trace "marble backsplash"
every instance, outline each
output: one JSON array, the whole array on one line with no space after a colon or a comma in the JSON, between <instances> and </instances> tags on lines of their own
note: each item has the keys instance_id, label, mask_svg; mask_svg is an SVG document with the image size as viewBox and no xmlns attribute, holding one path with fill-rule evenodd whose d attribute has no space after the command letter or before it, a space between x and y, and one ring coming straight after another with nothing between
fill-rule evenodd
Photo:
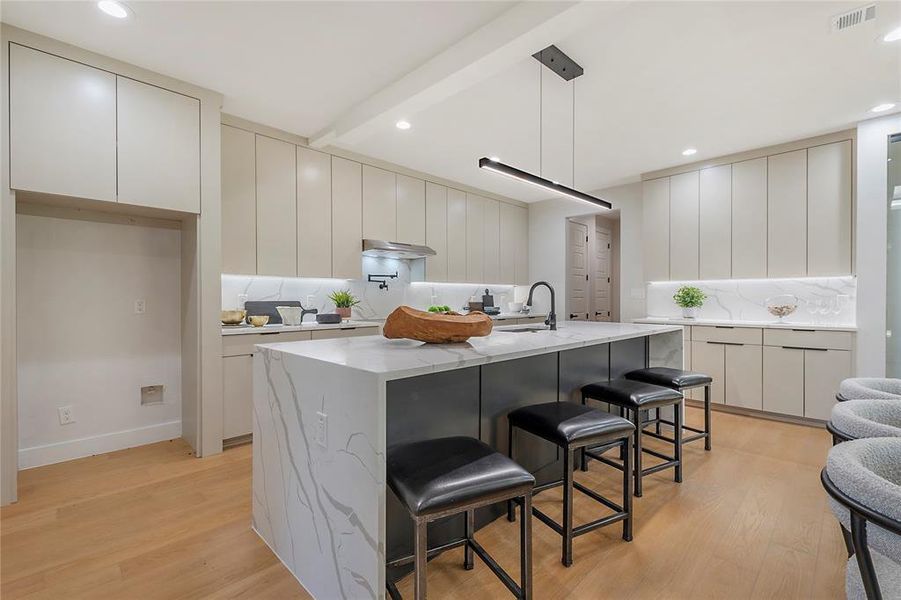
<instances>
[{"instance_id":1,"label":"marble backsplash","mask_svg":"<svg viewBox=\"0 0 901 600\"><path fill-rule=\"evenodd\" d=\"M447 305L458 311L474 295L482 297L486 284L472 284L412 282L411 261L363 257L363 279L357 280L256 276L222 274L222 309L240 308L245 300L299 300L306 306L316 308L321 312L333 312L335 305L327 298L331 291L349 289L361 302L353 311L353 318L359 320L373 320L384 319L397 307L403 304L423 309L433 304ZM518 286L489 285L496 304L506 311L506 303L523 298L529 288ZM388 280L388 289L379 289L379 284L367 281L369 274L392 274L396 272L399 277Z\"/></svg>"},{"instance_id":2,"label":"marble backsplash","mask_svg":"<svg viewBox=\"0 0 901 600\"><path fill-rule=\"evenodd\" d=\"M773 321L777 319L766 310L766 300L781 294L792 294L799 299L797 310L784 320L789 323L855 326L856 322L856 304L857 282L855 276L784 279L745 279L681 282L656 282L647 284L647 317L681 317L681 310L673 301L672 296L680 286L688 284L698 287L706 293L708 297L697 318L748 321Z\"/></svg>"}]
</instances>

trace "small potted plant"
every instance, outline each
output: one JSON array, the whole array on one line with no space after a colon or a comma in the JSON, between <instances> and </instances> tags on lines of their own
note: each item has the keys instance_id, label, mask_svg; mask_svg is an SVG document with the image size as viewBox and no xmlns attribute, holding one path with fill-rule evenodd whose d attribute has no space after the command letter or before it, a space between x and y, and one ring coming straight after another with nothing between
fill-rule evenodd
<instances>
[{"instance_id":1,"label":"small potted plant","mask_svg":"<svg viewBox=\"0 0 901 600\"><path fill-rule=\"evenodd\" d=\"M700 288L686 285L679 288L673 297L676 304L682 308L683 317L691 319L697 318L699 309L707 298L705 294Z\"/></svg>"},{"instance_id":2,"label":"small potted plant","mask_svg":"<svg viewBox=\"0 0 901 600\"><path fill-rule=\"evenodd\" d=\"M338 291L333 291L328 297L336 305L336 313L340 315L345 320L349 320L351 316L352 307L361 303L349 290L340 290Z\"/></svg>"}]
</instances>

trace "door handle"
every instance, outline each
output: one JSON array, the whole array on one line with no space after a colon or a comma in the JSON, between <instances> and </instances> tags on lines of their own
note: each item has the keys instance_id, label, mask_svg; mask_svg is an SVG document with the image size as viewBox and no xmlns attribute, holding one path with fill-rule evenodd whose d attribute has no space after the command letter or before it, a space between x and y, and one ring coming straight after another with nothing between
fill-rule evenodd
<instances>
[{"instance_id":1,"label":"door handle","mask_svg":"<svg viewBox=\"0 0 901 600\"><path fill-rule=\"evenodd\" d=\"M574 313L570 313L569 317L572 321L572 319L576 319L578 316L578 315Z\"/></svg>"}]
</instances>

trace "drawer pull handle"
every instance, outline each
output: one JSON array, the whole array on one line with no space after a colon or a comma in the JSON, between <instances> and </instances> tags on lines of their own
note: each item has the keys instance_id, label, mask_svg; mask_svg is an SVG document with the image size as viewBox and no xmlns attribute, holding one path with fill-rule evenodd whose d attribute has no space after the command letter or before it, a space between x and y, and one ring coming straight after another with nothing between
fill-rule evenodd
<instances>
[{"instance_id":1,"label":"drawer pull handle","mask_svg":"<svg viewBox=\"0 0 901 600\"><path fill-rule=\"evenodd\" d=\"M743 346L746 345L742 343L728 342L706 341L707 344L723 345L736 346Z\"/></svg>"},{"instance_id":2,"label":"drawer pull handle","mask_svg":"<svg viewBox=\"0 0 901 600\"><path fill-rule=\"evenodd\" d=\"M820 351L826 352L829 349L823 348L816 348L804 347L786 346L782 346L782 348L787 349L805 350Z\"/></svg>"},{"instance_id":3,"label":"drawer pull handle","mask_svg":"<svg viewBox=\"0 0 901 600\"><path fill-rule=\"evenodd\" d=\"M736 327L732 326L728 326L716 325L715 328L722 329L733 329Z\"/></svg>"},{"instance_id":4,"label":"drawer pull handle","mask_svg":"<svg viewBox=\"0 0 901 600\"><path fill-rule=\"evenodd\" d=\"M277 335L281 332L262 332L258 335Z\"/></svg>"},{"instance_id":5,"label":"drawer pull handle","mask_svg":"<svg viewBox=\"0 0 901 600\"><path fill-rule=\"evenodd\" d=\"M791 331L798 332L816 332L816 330L814 329L808 329L792 328Z\"/></svg>"}]
</instances>

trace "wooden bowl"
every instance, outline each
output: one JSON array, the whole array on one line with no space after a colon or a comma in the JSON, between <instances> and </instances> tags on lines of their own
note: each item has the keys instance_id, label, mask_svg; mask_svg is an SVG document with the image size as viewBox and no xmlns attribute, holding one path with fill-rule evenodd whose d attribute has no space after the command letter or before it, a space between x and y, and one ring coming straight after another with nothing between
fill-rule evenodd
<instances>
[{"instance_id":1,"label":"wooden bowl","mask_svg":"<svg viewBox=\"0 0 901 600\"><path fill-rule=\"evenodd\" d=\"M390 339L406 338L431 343L455 343L464 342L471 337L480 337L490 335L494 322L484 313L471 313L467 315L430 313L401 305L388 316L383 329L383 335Z\"/></svg>"},{"instance_id":2,"label":"wooden bowl","mask_svg":"<svg viewBox=\"0 0 901 600\"><path fill-rule=\"evenodd\" d=\"M270 317L267 315L253 315L248 317L248 320L253 327L261 327L266 325L269 321Z\"/></svg>"}]
</instances>

